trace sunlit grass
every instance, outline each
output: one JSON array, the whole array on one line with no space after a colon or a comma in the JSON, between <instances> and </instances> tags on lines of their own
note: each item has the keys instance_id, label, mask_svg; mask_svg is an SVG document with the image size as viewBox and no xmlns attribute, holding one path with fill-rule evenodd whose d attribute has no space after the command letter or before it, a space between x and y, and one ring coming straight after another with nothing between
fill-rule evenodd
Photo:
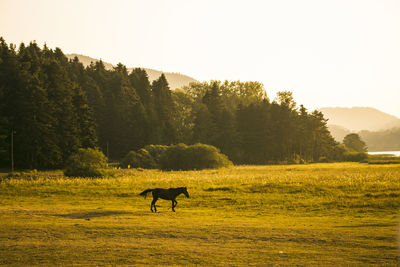
<instances>
[{"instance_id":1,"label":"sunlit grass","mask_svg":"<svg viewBox=\"0 0 400 267\"><path fill-rule=\"evenodd\" d=\"M65 178L61 172L36 173L34 177L4 178L0 184L0 263L18 265L68 265L72 264L93 265L134 265L138 264L163 265L186 265L201 264L205 265L292 264L308 265L355 264L379 264L396 265L399 260L396 241L398 217L400 202L400 165L372 165L347 163L280 166L239 166L216 170L163 172L155 170L118 170L115 177L101 179ZM177 213L171 211L170 202L161 200L157 202L159 213L153 215L150 211L151 198L144 199L137 195L146 188L187 186L191 198L178 197Z\"/></svg>"}]
</instances>

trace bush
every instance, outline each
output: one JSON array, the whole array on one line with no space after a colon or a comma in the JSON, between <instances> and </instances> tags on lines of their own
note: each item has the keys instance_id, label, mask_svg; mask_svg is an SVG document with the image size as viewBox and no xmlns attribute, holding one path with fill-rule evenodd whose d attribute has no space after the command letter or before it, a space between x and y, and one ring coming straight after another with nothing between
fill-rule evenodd
<instances>
[{"instance_id":1,"label":"bush","mask_svg":"<svg viewBox=\"0 0 400 267\"><path fill-rule=\"evenodd\" d=\"M211 168L218 168L232 165L232 162L216 148L210 145L201 144L189 145L181 144L168 146L154 145L150 145L136 152L132 151L128 153L122 162L122 166L125 167L129 166L137 168L139 167L144 168L159 168L163 170L197 170Z\"/></svg>"},{"instance_id":2,"label":"bush","mask_svg":"<svg viewBox=\"0 0 400 267\"><path fill-rule=\"evenodd\" d=\"M184 144L180 144L169 146L163 155L160 161L160 165L163 170L195 170L216 168L225 167L232 165L232 162L214 146L203 144L198 143L198 144L188 146Z\"/></svg>"},{"instance_id":3,"label":"bush","mask_svg":"<svg viewBox=\"0 0 400 267\"><path fill-rule=\"evenodd\" d=\"M71 177L100 177L104 176L107 172L108 165L107 164L107 159L104 154L100 151L96 149L88 148L85 149L81 148L75 153L71 155L67 161L66 166L64 172L65 175Z\"/></svg>"},{"instance_id":4,"label":"bush","mask_svg":"<svg viewBox=\"0 0 400 267\"><path fill-rule=\"evenodd\" d=\"M146 145L144 149L149 152L151 156L155 163L159 163L162 156L168 148L168 146L164 145Z\"/></svg>"},{"instance_id":5,"label":"bush","mask_svg":"<svg viewBox=\"0 0 400 267\"><path fill-rule=\"evenodd\" d=\"M180 143L181 144L173 145L169 146L162 155L160 159L159 165L162 170L189 170L188 161L191 161L186 157L189 156L187 152L188 146L184 144Z\"/></svg>"},{"instance_id":6,"label":"bush","mask_svg":"<svg viewBox=\"0 0 400 267\"><path fill-rule=\"evenodd\" d=\"M157 168L157 165L154 160L150 153L145 149L144 150L143 148L136 152L134 151L130 151L124 158L121 163L121 166L124 168L132 167L133 168L146 168L148 169Z\"/></svg>"},{"instance_id":7,"label":"bush","mask_svg":"<svg viewBox=\"0 0 400 267\"><path fill-rule=\"evenodd\" d=\"M191 168L198 169L208 169L213 168L228 167L234 164L229 160L227 156L221 153L216 147L209 145L197 143L197 144L188 147L188 156L187 161Z\"/></svg>"},{"instance_id":8,"label":"bush","mask_svg":"<svg viewBox=\"0 0 400 267\"><path fill-rule=\"evenodd\" d=\"M325 156L321 156L318 160L318 162L323 163L329 163L330 162L328 158Z\"/></svg>"},{"instance_id":9,"label":"bush","mask_svg":"<svg viewBox=\"0 0 400 267\"><path fill-rule=\"evenodd\" d=\"M367 160L368 156L368 154L363 152L358 152L346 151L345 153L344 151L343 157L344 161L351 162L365 162Z\"/></svg>"}]
</instances>

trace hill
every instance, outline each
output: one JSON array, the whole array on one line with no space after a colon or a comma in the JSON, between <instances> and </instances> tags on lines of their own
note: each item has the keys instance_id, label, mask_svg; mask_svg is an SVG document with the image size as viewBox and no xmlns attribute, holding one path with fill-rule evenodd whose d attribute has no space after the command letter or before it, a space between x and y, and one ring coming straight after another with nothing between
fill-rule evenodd
<instances>
[{"instance_id":1,"label":"hill","mask_svg":"<svg viewBox=\"0 0 400 267\"><path fill-rule=\"evenodd\" d=\"M369 151L400 151L400 128L391 128L393 129L380 131L376 132L364 131L359 132L360 137L366 142Z\"/></svg>"},{"instance_id":2,"label":"hill","mask_svg":"<svg viewBox=\"0 0 400 267\"><path fill-rule=\"evenodd\" d=\"M335 140L341 143L346 135L352 133L358 133L362 140L366 142L369 151L395 151L400 150L400 120L396 117L372 108L363 108L356 107L352 108L321 108L320 111L323 112L328 121L328 128Z\"/></svg>"},{"instance_id":3,"label":"hill","mask_svg":"<svg viewBox=\"0 0 400 267\"><path fill-rule=\"evenodd\" d=\"M150 81L156 80L163 72L166 77L170 87L172 89L180 88L187 85L192 82L198 82L194 78L178 73L165 72L157 70L147 68L143 68L147 72ZM66 54L67 58L72 59L76 56L79 60L85 67L91 64L91 62L96 62L99 60L88 56L76 54ZM104 65L105 65L106 69L113 69L113 64L109 63L103 61ZM128 71L130 71L134 68L128 68Z\"/></svg>"},{"instance_id":4,"label":"hill","mask_svg":"<svg viewBox=\"0 0 400 267\"><path fill-rule=\"evenodd\" d=\"M364 130L371 131L377 131L386 130L397 127L400 127L400 119L396 117L373 108L365 107L354 107L350 108L334 107L327 107L325 108L321 108L319 109L324 115L328 120L328 125L337 125L356 132Z\"/></svg>"},{"instance_id":5,"label":"hill","mask_svg":"<svg viewBox=\"0 0 400 267\"><path fill-rule=\"evenodd\" d=\"M351 131L343 127L338 125L328 124L328 128L335 140L341 143L346 135L350 134L351 132Z\"/></svg>"},{"instance_id":6,"label":"hill","mask_svg":"<svg viewBox=\"0 0 400 267\"><path fill-rule=\"evenodd\" d=\"M391 129L379 131L369 131L365 130L357 132L360 136L362 140L366 143L369 151L400 151L400 128L391 128ZM351 131L343 127L336 125L328 125L328 128L335 140L341 143L346 135L352 133Z\"/></svg>"}]
</instances>

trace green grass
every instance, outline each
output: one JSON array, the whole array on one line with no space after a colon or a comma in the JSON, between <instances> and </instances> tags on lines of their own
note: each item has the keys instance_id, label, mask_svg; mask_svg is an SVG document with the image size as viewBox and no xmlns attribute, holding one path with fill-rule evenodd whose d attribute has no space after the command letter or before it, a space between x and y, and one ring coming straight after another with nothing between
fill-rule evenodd
<instances>
[{"instance_id":1,"label":"green grass","mask_svg":"<svg viewBox=\"0 0 400 267\"><path fill-rule=\"evenodd\" d=\"M0 264L17 266L46 265L81 265L85 266L96 265L242 265L382 265L397 266L400 260L397 243L399 210L400 206L400 165L375 165L346 163L279 166L239 166L216 170L173 172L125 170L118 170L116 177L101 179L75 179L63 177L61 172L41 172L24 175L14 178L1 177L0 188ZM176 214L172 212L168 201L158 200L158 214L150 213L151 196L145 199L137 195L144 189L158 187L174 187L187 186L191 196L188 200L182 195L177 198Z\"/></svg>"}]
</instances>

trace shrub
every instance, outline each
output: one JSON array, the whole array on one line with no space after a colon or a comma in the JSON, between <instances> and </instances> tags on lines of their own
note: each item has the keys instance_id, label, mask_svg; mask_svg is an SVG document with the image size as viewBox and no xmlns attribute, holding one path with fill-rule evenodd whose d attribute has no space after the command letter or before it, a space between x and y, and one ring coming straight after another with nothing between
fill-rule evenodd
<instances>
[{"instance_id":1,"label":"shrub","mask_svg":"<svg viewBox=\"0 0 400 267\"><path fill-rule=\"evenodd\" d=\"M173 145L169 146L161 156L159 164L162 170L187 170L191 169L187 165L189 159L187 159L188 154L187 152L188 146L184 144L180 143L181 144Z\"/></svg>"},{"instance_id":2,"label":"shrub","mask_svg":"<svg viewBox=\"0 0 400 267\"><path fill-rule=\"evenodd\" d=\"M228 167L234 164L229 160L227 156L221 153L220 150L213 146L204 144L197 143L197 144L188 147L188 151L190 156L189 161L195 169L213 168Z\"/></svg>"},{"instance_id":3,"label":"shrub","mask_svg":"<svg viewBox=\"0 0 400 267\"><path fill-rule=\"evenodd\" d=\"M165 145L146 145L144 149L148 151L150 154L155 163L159 163L162 156L167 149L169 147Z\"/></svg>"},{"instance_id":4,"label":"shrub","mask_svg":"<svg viewBox=\"0 0 400 267\"><path fill-rule=\"evenodd\" d=\"M214 146L203 144L198 143L198 144L188 146L184 144L180 144L169 146L163 155L160 161L160 165L163 170L195 170L215 168L226 167L232 165L232 162Z\"/></svg>"},{"instance_id":5,"label":"shrub","mask_svg":"<svg viewBox=\"0 0 400 267\"><path fill-rule=\"evenodd\" d=\"M88 148L81 148L75 153L70 156L66 163L64 174L71 177L101 177L105 175L108 167L107 163L107 159L104 154L100 151L96 149Z\"/></svg>"},{"instance_id":6,"label":"shrub","mask_svg":"<svg viewBox=\"0 0 400 267\"><path fill-rule=\"evenodd\" d=\"M148 169L157 168L157 165L154 160L150 153L145 149L143 149L143 148L136 152L134 151L130 151L124 158L121 162L121 167L126 168L129 166L135 168L146 168Z\"/></svg>"},{"instance_id":7,"label":"shrub","mask_svg":"<svg viewBox=\"0 0 400 267\"><path fill-rule=\"evenodd\" d=\"M325 156L321 156L318 161L318 162L323 163L328 163L329 161L329 159Z\"/></svg>"},{"instance_id":8,"label":"shrub","mask_svg":"<svg viewBox=\"0 0 400 267\"><path fill-rule=\"evenodd\" d=\"M367 160L368 156L368 154L363 152L358 152L346 151L345 153L344 151L343 157L344 161L353 162L365 162Z\"/></svg>"},{"instance_id":9,"label":"shrub","mask_svg":"<svg viewBox=\"0 0 400 267\"><path fill-rule=\"evenodd\" d=\"M126 167L129 165L136 168L159 168L163 170L197 170L209 168L218 168L232 165L232 162L216 148L210 145L201 144L187 145L180 143L180 144L168 146L158 145L150 145L136 152L134 151L129 152L122 161L122 167Z\"/></svg>"}]
</instances>

